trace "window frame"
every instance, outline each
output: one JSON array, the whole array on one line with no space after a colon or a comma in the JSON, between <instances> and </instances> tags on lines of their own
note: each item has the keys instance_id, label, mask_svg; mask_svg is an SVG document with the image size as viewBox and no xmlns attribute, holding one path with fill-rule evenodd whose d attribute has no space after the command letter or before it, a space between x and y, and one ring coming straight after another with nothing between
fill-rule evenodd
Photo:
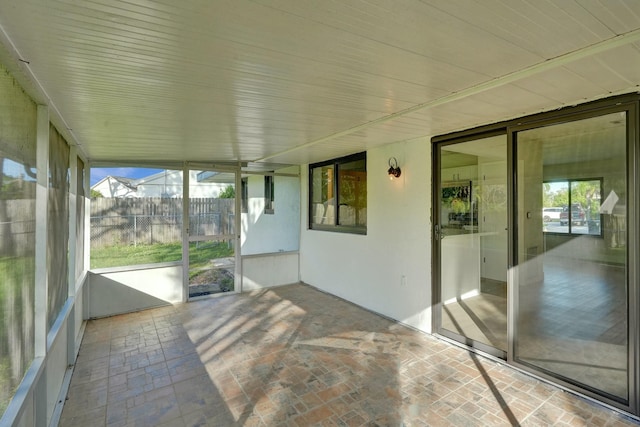
<instances>
[{"instance_id":1,"label":"window frame","mask_svg":"<svg viewBox=\"0 0 640 427\"><path fill-rule=\"evenodd\" d=\"M248 177L242 177L241 180L241 213L248 213Z\"/></svg>"},{"instance_id":2,"label":"window frame","mask_svg":"<svg viewBox=\"0 0 640 427\"><path fill-rule=\"evenodd\" d=\"M553 231L542 230L544 234L563 236L579 237L580 236L588 236L596 238L603 238L602 218L600 213L598 221L600 225L599 233L596 234L592 233L577 233L572 231L573 221L571 220L572 216L572 206L574 205L571 194L572 192L572 184L577 182L592 181L599 181L599 187L600 198L601 202L604 192L604 177L591 177L589 178L570 178L546 180L543 181L543 185L547 183L567 183L568 193L568 204L566 207L568 210L568 220L567 224L568 230L567 232ZM587 222L586 217L584 222Z\"/></svg>"},{"instance_id":3,"label":"window frame","mask_svg":"<svg viewBox=\"0 0 640 427\"><path fill-rule=\"evenodd\" d=\"M264 214L274 214L275 212L274 202L275 184L275 180L273 175L264 175Z\"/></svg>"},{"instance_id":4,"label":"window frame","mask_svg":"<svg viewBox=\"0 0 640 427\"><path fill-rule=\"evenodd\" d=\"M362 152L311 164L310 163L308 169L308 214L307 218L309 230L330 231L343 233L367 235L367 225L362 226L348 225L340 225L340 213L338 208L340 205L340 190L339 181L340 165L346 164L356 161L364 160L366 174L367 157L366 152ZM335 216L333 224L318 224L313 222L313 170L326 166L333 166L332 189L332 193L337 196L333 200ZM365 209L367 200L365 194Z\"/></svg>"}]
</instances>

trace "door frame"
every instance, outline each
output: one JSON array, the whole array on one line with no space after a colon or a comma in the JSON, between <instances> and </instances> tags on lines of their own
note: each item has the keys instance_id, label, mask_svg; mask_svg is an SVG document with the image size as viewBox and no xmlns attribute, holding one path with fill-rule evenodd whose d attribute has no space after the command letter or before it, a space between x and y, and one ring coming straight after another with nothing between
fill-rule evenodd
<instances>
[{"instance_id":1,"label":"door frame","mask_svg":"<svg viewBox=\"0 0 640 427\"><path fill-rule=\"evenodd\" d=\"M497 358L507 360L507 352L470 338L442 328L442 299L441 286L442 274L441 267L442 263L441 234L440 226L442 222L440 204L442 183L440 169L442 165L440 155L442 147L498 136L507 136L506 127L497 125L479 130L474 129L456 134L452 137L433 138L432 143L432 181L433 185L432 198L432 228L431 239L432 249L432 322L436 334L457 342ZM511 213L509 200L507 200L508 209L507 213L508 241L507 254L508 258L507 263L508 272L511 266ZM507 174L510 174L510 153L509 142L507 139ZM507 198L511 193L509 186L511 181L507 177ZM509 276L507 271L507 295L509 295ZM509 329L507 328L507 337L509 343Z\"/></svg>"},{"instance_id":2,"label":"door frame","mask_svg":"<svg viewBox=\"0 0 640 427\"><path fill-rule=\"evenodd\" d=\"M586 387L581 387L568 380L564 380L558 374L547 373L540 368L536 368L515 359L515 349L518 338L517 328L518 304L517 274L512 273L512 290L509 303L512 311L508 321L513 335L509 342L507 362L517 368L554 383L562 387L590 397L614 408L621 409L637 415L640 405L638 392L640 381L638 367L640 363L638 359L640 346L638 301L639 293L638 268L640 264L638 248L640 241L638 222L639 199L636 195L640 184L637 130L639 121L638 116L638 96L635 100L614 102L615 98L570 108L562 114L556 112L537 115L535 121L513 123L507 127L509 142L512 152L509 160L513 167L511 175L513 186L512 193L513 203L509 206L514 210L510 216L514 224L512 243L513 251L512 265L517 265L518 254L517 203L516 191L518 180L515 164L517 156L516 148L518 132L596 117L617 112L627 112L627 159L627 275L626 279L627 293L627 319L628 325L627 338L628 352L627 356L628 370L628 405L607 396L602 392L593 391Z\"/></svg>"},{"instance_id":3,"label":"door frame","mask_svg":"<svg viewBox=\"0 0 640 427\"><path fill-rule=\"evenodd\" d=\"M183 168L183 220L182 243L183 275L183 302L224 295L237 294L242 292L242 276L241 237L241 196L237 190L235 194L234 207L235 211L234 218L234 232L230 234L195 236L191 236L189 232L190 226L190 202L189 187L191 170L206 171L210 171L234 174L234 183L235 189L241 189L241 165L235 166L231 165L219 166L215 166L190 163L184 163ZM232 240L234 243L234 290L230 292L219 293L190 297L189 294L189 244L193 242L210 241L221 241L223 240Z\"/></svg>"},{"instance_id":4,"label":"door frame","mask_svg":"<svg viewBox=\"0 0 640 427\"><path fill-rule=\"evenodd\" d=\"M467 338L442 332L441 271L441 255L438 226L441 222L438 190L441 186L439 148L447 145L473 140L502 133L507 134L507 167L508 215L507 332L508 342L506 354L502 355L507 364L555 384L560 387L586 396L612 408L640 416L640 326L640 213L640 197L636 194L640 189L640 94L633 93L573 106L445 135L431 138L432 146L431 242L432 248L432 317L434 334L439 335L491 356L498 356L488 347ZM517 265L518 229L516 203L517 180L515 163L515 136L518 131L606 114L613 111L627 111L627 253L628 364L629 396L628 405L608 398L601 393L597 393L563 380L557 376L549 375L514 360L515 342L517 338L516 324L517 312L517 285L513 267Z\"/></svg>"}]
</instances>

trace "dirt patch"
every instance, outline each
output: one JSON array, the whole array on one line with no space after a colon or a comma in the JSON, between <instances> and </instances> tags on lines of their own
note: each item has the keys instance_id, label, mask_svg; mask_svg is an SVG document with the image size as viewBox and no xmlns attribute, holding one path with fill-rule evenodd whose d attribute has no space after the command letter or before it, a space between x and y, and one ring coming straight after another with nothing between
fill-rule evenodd
<instances>
[{"instance_id":1,"label":"dirt patch","mask_svg":"<svg viewBox=\"0 0 640 427\"><path fill-rule=\"evenodd\" d=\"M233 270L223 269L213 269L204 271L190 278L189 283L189 296L191 297L223 292L229 292L234 290L234 275Z\"/></svg>"}]
</instances>

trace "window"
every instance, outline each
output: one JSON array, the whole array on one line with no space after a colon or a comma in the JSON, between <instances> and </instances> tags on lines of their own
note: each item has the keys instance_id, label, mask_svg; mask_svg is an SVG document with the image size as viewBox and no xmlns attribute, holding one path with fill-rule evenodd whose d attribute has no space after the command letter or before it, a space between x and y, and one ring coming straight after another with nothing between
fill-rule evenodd
<instances>
[{"instance_id":1,"label":"window","mask_svg":"<svg viewBox=\"0 0 640 427\"><path fill-rule=\"evenodd\" d=\"M242 178L241 181L241 213L248 213L248 178Z\"/></svg>"},{"instance_id":2,"label":"window","mask_svg":"<svg viewBox=\"0 0 640 427\"><path fill-rule=\"evenodd\" d=\"M543 206L543 231L549 233L588 235L602 236L600 209L602 194L602 178L593 178L591 179L583 179L551 181L543 182Z\"/></svg>"},{"instance_id":3,"label":"window","mask_svg":"<svg viewBox=\"0 0 640 427\"><path fill-rule=\"evenodd\" d=\"M351 233L366 234L367 197L366 160L366 152L311 165L309 169L310 200L309 209L309 225L311 229L351 232Z\"/></svg>"},{"instance_id":4,"label":"window","mask_svg":"<svg viewBox=\"0 0 640 427\"><path fill-rule=\"evenodd\" d=\"M264 177L264 197L265 201L264 206L264 214L274 214L274 175L268 175Z\"/></svg>"}]
</instances>

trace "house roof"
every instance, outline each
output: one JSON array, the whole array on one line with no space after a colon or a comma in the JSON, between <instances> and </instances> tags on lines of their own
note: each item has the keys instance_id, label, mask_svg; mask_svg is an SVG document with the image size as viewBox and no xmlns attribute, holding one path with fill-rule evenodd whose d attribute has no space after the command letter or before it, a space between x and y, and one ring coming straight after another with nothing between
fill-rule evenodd
<instances>
[{"instance_id":1,"label":"house roof","mask_svg":"<svg viewBox=\"0 0 640 427\"><path fill-rule=\"evenodd\" d=\"M90 188L98 188L102 183L107 181L114 180L120 183L131 190L136 191L137 189L138 180L130 178L108 175L99 181Z\"/></svg>"},{"instance_id":2,"label":"house roof","mask_svg":"<svg viewBox=\"0 0 640 427\"><path fill-rule=\"evenodd\" d=\"M22 2L0 1L0 60L12 71L35 100L49 105L52 122L91 161L161 162L182 161L300 164L328 159L394 142L430 136L636 90L640 82L640 8L636 0L537 2L522 0L495 2L424 0L312 2L293 0L144 2L135 0L101 0L90 2L63 2L44 0Z\"/></svg>"},{"instance_id":3,"label":"house roof","mask_svg":"<svg viewBox=\"0 0 640 427\"><path fill-rule=\"evenodd\" d=\"M179 174L181 178L182 174L182 171L170 170L165 169L160 172L155 173L148 176L137 179L137 184L146 184L151 183L156 180L164 180L167 175Z\"/></svg>"}]
</instances>

